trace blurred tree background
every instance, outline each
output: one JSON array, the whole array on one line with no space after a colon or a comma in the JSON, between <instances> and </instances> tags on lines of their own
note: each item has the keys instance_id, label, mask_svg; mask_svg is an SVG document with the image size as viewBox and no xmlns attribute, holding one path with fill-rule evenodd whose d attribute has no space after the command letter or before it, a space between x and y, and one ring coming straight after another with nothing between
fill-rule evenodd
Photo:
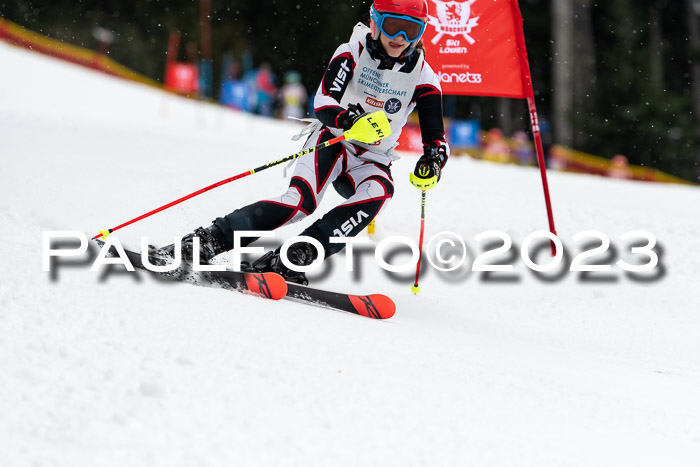
<instances>
[{"instance_id":1,"label":"blurred tree background","mask_svg":"<svg viewBox=\"0 0 700 467\"><path fill-rule=\"evenodd\" d=\"M520 0L539 113L552 126L553 142L606 157L624 153L633 164L652 166L689 180L700 181L700 0ZM267 0L260 3L248 0L211 0L211 19L215 90L225 53L240 58L244 52L251 53L256 66L267 61L279 76L292 69L301 73L306 88L313 92L335 48L349 37L353 25L359 21L368 22L369 0L342 0L327 2L304 0ZM92 49L100 49L93 29L100 26L115 36L107 52L111 58L147 76L162 82L170 31L177 28L183 37L178 59L186 60L185 43L200 44L200 0L0 0L0 16L48 36ZM500 127L508 134L530 126L525 101L495 98L459 96L447 98L457 118L479 118L484 128Z\"/></svg>"}]
</instances>

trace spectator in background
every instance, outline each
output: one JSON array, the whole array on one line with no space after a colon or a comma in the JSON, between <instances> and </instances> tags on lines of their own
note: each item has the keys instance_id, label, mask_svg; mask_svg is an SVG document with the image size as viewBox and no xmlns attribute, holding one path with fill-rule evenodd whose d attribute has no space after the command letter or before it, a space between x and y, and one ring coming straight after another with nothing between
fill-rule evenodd
<instances>
[{"instance_id":1,"label":"spectator in background","mask_svg":"<svg viewBox=\"0 0 700 467\"><path fill-rule=\"evenodd\" d=\"M510 157L509 148L502 131L496 127L487 132L485 139L485 143L483 153L483 159L491 161L504 163L510 161Z\"/></svg>"},{"instance_id":2,"label":"spectator in background","mask_svg":"<svg viewBox=\"0 0 700 467\"><path fill-rule=\"evenodd\" d=\"M225 58L224 73L221 85L220 96L220 101L222 104L235 109L247 111L251 111L250 102L250 98L251 88L241 77L242 72L240 63L229 57Z\"/></svg>"},{"instance_id":3,"label":"spectator in background","mask_svg":"<svg viewBox=\"0 0 700 467\"><path fill-rule=\"evenodd\" d=\"M316 114L315 109L314 102L316 94L316 91L313 91L309 99L309 100L306 111L310 118L316 118Z\"/></svg>"},{"instance_id":4,"label":"spectator in background","mask_svg":"<svg viewBox=\"0 0 700 467\"><path fill-rule=\"evenodd\" d=\"M618 179L625 179L629 180L633 178L632 172L629 166L628 160L625 155L617 154L612 159L611 165L608 169L607 174L608 177Z\"/></svg>"},{"instance_id":5,"label":"spectator in background","mask_svg":"<svg viewBox=\"0 0 700 467\"><path fill-rule=\"evenodd\" d=\"M529 166L534 165L535 158L535 154L533 146L529 139L527 134L523 131L516 131L513 135L512 152L514 157L519 165Z\"/></svg>"},{"instance_id":6,"label":"spectator in background","mask_svg":"<svg viewBox=\"0 0 700 467\"><path fill-rule=\"evenodd\" d=\"M547 167L548 168L559 171L563 171L567 170L566 149L562 147L557 145L553 145L549 151L549 155Z\"/></svg>"},{"instance_id":7,"label":"spectator in background","mask_svg":"<svg viewBox=\"0 0 700 467\"><path fill-rule=\"evenodd\" d=\"M285 74L284 79L285 83L280 90L280 99L282 106L281 117L285 119L291 117L299 119L305 117L305 108L308 97L306 89L301 82L301 76L298 72L290 71Z\"/></svg>"},{"instance_id":8,"label":"spectator in background","mask_svg":"<svg viewBox=\"0 0 700 467\"><path fill-rule=\"evenodd\" d=\"M258 113L258 93L256 83L257 70L252 69L245 73L242 80L248 88L249 93L248 91L247 111L254 113Z\"/></svg>"},{"instance_id":9,"label":"spectator in background","mask_svg":"<svg viewBox=\"0 0 700 467\"><path fill-rule=\"evenodd\" d=\"M257 93L257 113L270 117L273 115L274 100L277 93L277 87L275 83L275 78L271 70L271 66L267 63L263 63L260 67L255 75L255 85Z\"/></svg>"}]
</instances>

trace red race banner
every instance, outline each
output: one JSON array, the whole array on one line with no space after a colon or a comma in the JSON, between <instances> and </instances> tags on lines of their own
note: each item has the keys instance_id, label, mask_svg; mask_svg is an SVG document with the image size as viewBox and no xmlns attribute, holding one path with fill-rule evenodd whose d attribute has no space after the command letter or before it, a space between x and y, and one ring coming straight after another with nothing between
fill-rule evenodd
<instances>
[{"instance_id":1,"label":"red race banner","mask_svg":"<svg viewBox=\"0 0 700 467\"><path fill-rule=\"evenodd\" d=\"M522 30L522 22L517 0L429 0L429 19L423 39L428 60L440 79L444 94L451 94L524 98L530 94L529 69Z\"/></svg>"},{"instance_id":2,"label":"red race banner","mask_svg":"<svg viewBox=\"0 0 700 467\"><path fill-rule=\"evenodd\" d=\"M443 94L453 94L518 98L527 98L532 130L541 175L550 231L556 235L547 179L543 149L523 30L523 22L517 0L428 0L433 3L429 7L431 13L423 39L429 61L440 79ZM555 246L552 242L552 255L555 255Z\"/></svg>"}]
</instances>

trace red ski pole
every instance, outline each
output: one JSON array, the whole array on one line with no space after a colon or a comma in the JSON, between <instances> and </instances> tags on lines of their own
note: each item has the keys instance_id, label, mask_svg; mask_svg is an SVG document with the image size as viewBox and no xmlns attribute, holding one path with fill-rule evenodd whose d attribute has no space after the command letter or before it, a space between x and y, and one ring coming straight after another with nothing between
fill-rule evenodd
<instances>
[{"instance_id":1,"label":"red ski pole","mask_svg":"<svg viewBox=\"0 0 700 467\"><path fill-rule=\"evenodd\" d=\"M107 230L102 230L92 239L103 238L115 231L144 219L187 200L218 187L261 171L284 163L320 149L330 146L346 139L345 135L341 135L316 146L299 152L295 154L234 176L220 181L157 208L117 226Z\"/></svg>"},{"instance_id":2,"label":"red ski pole","mask_svg":"<svg viewBox=\"0 0 700 467\"><path fill-rule=\"evenodd\" d=\"M355 122L351 129L346 131L341 135L320 144L284 158L220 181L185 196L110 229L100 231L93 239L104 238L115 231L137 222L201 194L220 186L261 171L284 163L340 142L344 140L354 140L370 144L387 137L391 134L390 124L384 112L379 111L361 117Z\"/></svg>"},{"instance_id":3,"label":"red ski pole","mask_svg":"<svg viewBox=\"0 0 700 467\"><path fill-rule=\"evenodd\" d=\"M412 292L416 294L420 292L420 287L418 286L422 254L422 249L424 236L425 214L426 190L422 190L421 199L421 222L419 242L419 257L417 262L415 283L411 288Z\"/></svg>"}]
</instances>

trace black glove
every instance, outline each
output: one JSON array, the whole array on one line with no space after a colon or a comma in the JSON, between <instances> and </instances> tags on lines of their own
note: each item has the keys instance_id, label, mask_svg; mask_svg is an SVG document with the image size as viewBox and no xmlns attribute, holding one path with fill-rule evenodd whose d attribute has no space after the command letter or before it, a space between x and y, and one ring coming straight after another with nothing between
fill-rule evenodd
<instances>
[{"instance_id":1,"label":"black glove","mask_svg":"<svg viewBox=\"0 0 700 467\"><path fill-rule=\"evenodd\" d=\"M411 175L410 180L413 186L422 190L430 189L435 187L440 179L442 170L447 160L447 150L446 146L438 143L432 143L424 148L424 154L418 161L414 171Z\"/></svg>"},{"instance_id":2,"label":"black glove","mask_svg":"<svg viewBox=\"0 0 700 467\"><path fill-rule=\"evenodd\" d=\"M357 105L353 104L349 104L347 111L341 118L339 122L340 126L343 130L349 130L353 126L356 121L367 114L359 103Z\"/></svg>"}]
</instances>

